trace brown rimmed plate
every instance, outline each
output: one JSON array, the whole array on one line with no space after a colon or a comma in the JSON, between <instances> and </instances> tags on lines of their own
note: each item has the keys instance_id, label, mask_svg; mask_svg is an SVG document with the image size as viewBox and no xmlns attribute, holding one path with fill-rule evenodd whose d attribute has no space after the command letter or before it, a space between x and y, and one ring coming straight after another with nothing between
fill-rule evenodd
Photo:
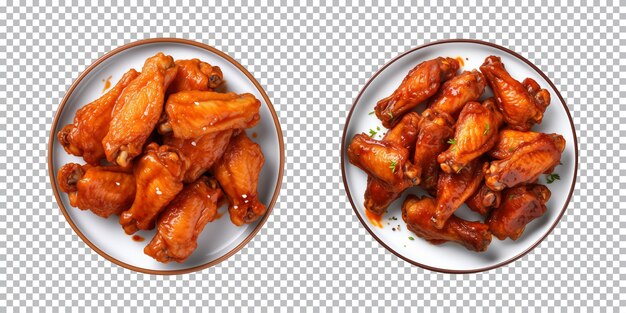
<instances>
[{"instance_id":1,"label":"brown rimmed plate","mask_svg":"<svg viewBox=\"0 0 626 313\"><path fill-rule=\"evenodd\" d=\"M278 197L282 179L284 162L284 149L282 133L277 115L268 96L256 79L240 64L225 53L207 45L189 40L170 38L159 38L138 41L124 45L104 55L87 68L70 87L61 102L52 125L48 150L48 167L53 190L61 211L78 236L97 253L114 263L132 270L152 274L181 274L200 270L218 264L241 250L259 231L267 220ZM206 226L198 240L198 247L191 257L183 263L172 262L167 264L160 263L143 253L143 249L155 233L153 231L137 233L138 237L127 236L114 216L104 220L88 211L82 211L70 206L67 195L59 190L56 175L59 168L69 162L84 164L82 158L71 156L64 151L55 135L64 125L71 123L77 110L101 95L110 81L112 86L130 67L140 70L145 59L161 51L178 59L196 58L221 67L226 82L222 89L238 93L253 93L262 103L260 111L261 119L258 125L248 130L249 137L261 145L265 158L265 163L260 176L258 192L260 199L268 208L266 215L255 223L239 227L233 225L229 220L226 204L219 209L222 217Z\"/></svg>"},{"instance_id":2,"label":"brown rimmed plate","mask_svg":"<svg viewBox=\"0 0 626 313\"><path fill-rule=\"evenodd\" d=\"M523 256L534 248L554 229L565 212L574 189L578 165L578 151L575 129L570 113L564 100L553 83L538 67L520 55L506 48L488 42L461 39L432 42L408 51L391 60L373 75L360 92L354 102L345 125L342 141L342 175L347 194L353 208L361 223L378 242L394 254L411 264L435 271L450 273L469 273L490 270L507 264ZM348 162L346 153L347 147L354 135L371 130L379 132L374 138L381 138L385 130L372 112L376 102L392 93L409 71L420 62L440 56L460 58L464 61L464 69L478 68L489 54L501 57L511 75L519 80L529 77L533 78L544 88L548 89L552 97L551 104L546 111L541 125L536 125L532 130L550 133L555 132L563 135L567 142L561 161L555 172L560 175L560 180L547 185L553 194L547 205L548 209L546 214L528 225L524 234L515 241L508 240L500 241L494 238L488 250L482 253L471 252L458 245L451 243L436 246L428 243L407 230L401 216L401 205L407 194L424 195L424 191L417 187L408 190L390 206L389 210L383 218L380 227L366 216L363 202L367 179L366 174ZM469 220L477 220L481 218L463 206L456 214ZM544 176L539 181L546 184ZM485 93L485 98L491 94Z\"/></svg>"}]
</instances>

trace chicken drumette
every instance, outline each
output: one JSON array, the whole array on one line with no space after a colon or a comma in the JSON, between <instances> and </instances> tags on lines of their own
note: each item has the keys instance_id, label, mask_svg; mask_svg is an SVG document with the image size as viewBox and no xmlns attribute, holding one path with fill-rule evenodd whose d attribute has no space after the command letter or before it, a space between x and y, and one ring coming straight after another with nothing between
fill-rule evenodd
<instances>
[{"instance_id":1,"label":"chicken drumette","mask_svg":"<svg viewBox=\"0 0 626 313\"><path fill-rule=\"evenodd\" d=\"M500 58L495 56L489 56L485 60L480 69L487 79L490 86L495 96L499 109L508 125L512 129L523 131L527 131L535 124L541 123L543 114L550 102L550 94L546 89L541 89L537 82L530 78L527 78L521 83L510 76Z\"/></svg>"},{"instance_id":2,"label":"chicken drumette","mask_svg":"<svg viewBox=\"0 0 626 313\"><path fill-rule=\"evenodd\" d=\"M220 93L208 91L184 91L172 95L168 98L165 108L166 113L162 118L158 130L162 135L173 133L174 137L185 139L193 139L209 133L224 130L250 128L257 124L260 118L259 111L261 103L254 95L248 93L239 95L234 93Z\"/></svg>"},{"instance_id":3,"label":"chicken drumette","mask_svg":"<svg viewBox=\"0 0 626 313\"><path fill-rule=\"evenodd\" d=\"M439 155L437 159L443 171L449 173L458 172L470 162L491 149L496 143L498 139L498 131L502 121L501 115L498 111L493 100L488 98L483 104L476 102L470 102L463 108L456 124L456 128L454 138L450 141L451 145L447 150Z\"/></svg>"},{"instance_id":4,"label":"chicken drumette","mask_svg":"<svg viewBox=\"0 0 626 313\"><path fill-rule=\"evenodd\" d=\"M101 160L105 157L105 152L102 143L102 141L108 131L111 120L111 114L117 100L122 92L139 74L136 70L132 69L126 73L122 77L114 87L98 99L88 104L77 111L73 123L65 126L57 135L59 141L67 153L82 157L88 163L94 165L99 165Z\"/></svg>"},{"instance_id":5,"label":"chicken drumette","mask_svg":"<svg viewBox=\"0 0 626 313\"><path fill-rule=\"evenodd\" d=\"M414 154L413 163L418 172L416 175L420 178L420 185L434 197L437 193L436 189L439 177L439 173L441 172L439 163L437 161L437 157L441 152L445 151L448 146L447 140L453 135L453 129L446 118L440 116L436 116L429 110L423 111L423 119L421 123Z\"/></svg>"},{"instance_id":6,"label":"chicken drumette","mask_svg":"<svg viewBox=\"0 0 626 313\"><path fill-rule=\"evenodd\" d=\"M186 186L166 208L159 218L157 225L157 232L149 244L145 247L144 252L158 261L165 263L172 261L183 262L193 253L197 246L197 239L207 223L211 222L216 219L218 205L222 196L222 192L215 180L203 176L196 181Z\"/></svg>"},{"instance_id":7,"label":"chicken drumette","mask_svg":"<svg viewBox=\"0 0 626 313\"><path fill-rule=\"evenodd\" d=\"M483 183L477 191L465 202L470 209L484 216L488 216L492 209L499 206L501 201L501 191L494 191L490 189Z\"/></svg>"},{"instance_id":8,"label":"chicken drumette","mask_svg":"<svg viewBox=\"0 0 626 313\"><path fill-rule=\"evenodd\" d=\"M464 220L456 216L452 215L441 229L435 228L431 220L436 208L436 201L428 197L423 197L419 198L414 195L409 195L404 202L402 209L402 218L407 224L407 228L418 236L428 241L433 244L441 244L450 241L458 243L470 250L475 251L486 251L491 241L491 235L486 224Z\"/></svg>"},{"instance_id":9,"label":"chicken drumette","mask_svg":"<svg viewBox=\"0 0 626 313\"><path fill-rule=\"evenodd\" d=\"M108 161L126 167L133 158L141 154L143 146L152 132L162 113L165 91L174 78L177 72L173 58L162 53L158 54L146 60L142 69L142 73L125 88L116 103L112 113L112 118L108 132L102 141Z\"/></svg>"},{"instance_id":10,"label":"chicken drumette","mask_svg":"<svg viewBox=\"0 0 626 313\"><path fill-rule=\"evenodd\" d=\"M186 166L185 162L177 149L164 145L159 147L157 143L152 143L146 146L146 147L143 155L134 167L134 175L136 180L137 190L134 202L131 208L121 214L120 223L127 234L131 234L139 230L148 230L153 228L158 215L183 188L182 180L185 172Z\"/></svg>"},{"instance_id":11,"label":"chicken drumette","mask_svg":"<svg viewBox=\"0 0 626 313\"><path fill-rule=\"evenodd\" d=\"M131 206L135 197L135 191L136 189L134 176L129 171L116 166L101 166L81 165L74 163L70 163L65 165L59 170L57 178L61 191L68 193L69 200L71 205L82 210L90 210L97 215L106 218L112 215L118 215Z\"/></svg>"},{"instance_id":12,"label":"chicken drumette","mask_svg":"<svg viewBox=\"0 0 626 313\"><path fill-rule=\"evenodd\" d=\"M444 83L439 91L433 98L429 107L436 114L449 116L452 120L456 120L460 112L467 102L476 101L480 98L484 91L486 86L486 81L482 73L476 70L471 71L466 71L452 78Z\"/></svg>"},{"instance_id":13,"label":"chicken drumette","mask_svg":"<svg viewBox=\"0 0 626 313\"><path fill-rule=\"evenodd\" d=\"M258 198L257 188L259 176L264 163L264 156L260 146L248 138L245 131L241 131L237 136L233 137L222 157L214 166L212 170L215 176L225 193L230 203L229 210L230 217L233 224L240 226L246 223L252 223L264 215L266 211L266 207Z\"/></svg>"},{"instance_id":14,"label":"chicken drumette","mask_svg":"<svg viewBox=\"0 0 626 313\"><path fill-rule=\"evenodd\" d=\"M439 57L419 64L409 72L400 85L390 96L379 101L375 108L376 115L382 122L383 126L390 128L397 123L404 114L430 98L437 92L441 84L455 75L460 66L457 60L450 58L445 58Z\"/></svg>"},{"instance_id":15,"label":"chicken drumette","mask_svg":"<svg viewBox=\"0 0 626 313\"><path fill-rule=\"evenodd\" d=\"M509 236L512 240L519 239L527 224L544 214L547 209L545 205L551 195L550 190L545 186L536 184L520 186L505 190L503 194L502 204L492 212L487 222L493 235L502 240Z\"/></svg>"},{"instance_id":16,"label":"chicken drumette","mask_svg":"<svg viewBox=\"0 0 626 313\"><path fill-rule=\"evenodd\" d=\"M188 91L193 90L204 91L213 90L218 87L223 83L223 75L221 69L217 66L212 66L209 64L198 59L190 59L188 60L176 60L177 72L176 77L169 87L167 91L170 94L176 93L182 91Z\"/></svg>"}]
</instances>

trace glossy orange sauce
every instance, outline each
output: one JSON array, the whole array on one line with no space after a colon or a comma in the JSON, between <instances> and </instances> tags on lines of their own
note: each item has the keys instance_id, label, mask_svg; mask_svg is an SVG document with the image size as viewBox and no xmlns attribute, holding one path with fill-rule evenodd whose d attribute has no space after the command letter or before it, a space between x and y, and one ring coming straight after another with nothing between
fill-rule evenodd
<instances>
[{"instance_id":1,"label":"glossy orange sauce","mask_svg":"<svg viewBox=\"0 0 626 313\"><path fill-rule=\"evenodd\" d=\"M459 63L462 68L464 65L464 59L462 57L458 56L457 58L456 56L456 59Z\"/></svg>"},{"instance_id":2,"label":"glossy orange sauce","mask_svg":"<svg viewBox=\"0 0 626 313\"><path fill-rule=\"evenodd\" d=\"M223 213L217 212L215 217L215 221L216 220L222 217L223 215Z\"/></svg>"},{"instance_id":3,"label":"glossy orange sauce","mask_svg":"<svg viewBox=\"0 0 626 313\"><path fill-rule=\"evenodd\" d=\"M105 81L104 79L102 80L104 83L104 87L102 91L102 93L103 93L111 87L111 81L110 81L112 77L113 76L109 76Z\"/></svg>"},{"instance_id":4,"label":"glossy orange sauce","mask_svg":"<svg viewBox=\"0 0 626 313\"><path fill-rule=\"evenodd\" d=\"M253 132L252 135L253 138L257 138L257 133L255 132Z\"/></svg>"},{"instance_id":5,"label":"glossy orange sauce","mask_svg":"<svg viewBox=\"0 0 626 313\"><path fill-rule=\"evenodd\" d=\"M378 215L374 213L369 211L370 210L365 210L366 214L367 217L372 224L377 227L382 228L383 228L382 219L382 215Z\"/></svg>"},{"instance_id":6,"label":"glossy orange sauce","mask_svg":"<svg viewBox=\"0 0 626 313\"><path fill-rule=\"evenodd\" d=\"M133 235L132 238L133 241L139 242L143 242L145 239L142 237L138 235Z\"/></svg>"}]
</instances>

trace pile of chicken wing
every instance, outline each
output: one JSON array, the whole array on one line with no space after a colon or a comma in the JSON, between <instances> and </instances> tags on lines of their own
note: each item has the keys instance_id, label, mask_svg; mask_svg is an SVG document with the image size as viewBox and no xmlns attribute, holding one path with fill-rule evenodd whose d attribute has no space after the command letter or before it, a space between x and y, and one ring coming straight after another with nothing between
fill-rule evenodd
<instances>
[{"instance_id":1,"label":"pile of chicken wing","mask_svg":"<svg viewBox=\"0 0 626 313\"><path fill-rule=\"evenodd\" d=\"M217 209L224 200L228 201L230 220L237 226L254 222L266 213L266 206L257 199L257 184L264 159L260 146L247 137L245 129L255 126L259 120L260 101L251 94L220 93L215 91L224 81L221 69L196 59L176 61L170 56L159 53L147 59L140 72L131 69L105 94L77 111L73 123L65 126L57 135L59 142L69 154L82 157L87 164L66 163L58 172L58 182L61 190L68 194L71 205L82 210L89 210L104 218L119 214L119 222L127 234L157 228L156 234L143 252L161 262L184 262L197 247L196 239L207 223L217 219Z\"/></svg>"},{"instance_id":2,"label":"pile of chicken wing","mask_svg":"<svg viewBox=\"0 0 626 313\"><path fill-rule=\"evenodd\" d=\"M473 251L486 251L494 234L500 241L508 237L514 240L520 237L528 223L544 214L551 194L548 188L536 183L541 174L550 174L559 163L565 144L564 138L557 134L547 134L531 131L533 125L541 123L545 111L550 102L550 94L529 77L520 82L510 75L499 57L488 56L478 70L464 71L456 75L461 65L457 59L441 57L423 62L410 71L393 94L377 102L374 112L388 131L380 141L365 133L355 135L348 149L349 161L368 174L364 205L370 216L382 216L393 201L399 198L403 191L414 186L421 186L431 196L408 195L402 206L402 217L409 230L433 244L455 242ZM453 214L465 203L470 209L484 216L484 222L463 220ZM486 88L490 88L494 96L479 102ZM425 108L421 114L416 110Z\"/></svg>"}]
</instances>

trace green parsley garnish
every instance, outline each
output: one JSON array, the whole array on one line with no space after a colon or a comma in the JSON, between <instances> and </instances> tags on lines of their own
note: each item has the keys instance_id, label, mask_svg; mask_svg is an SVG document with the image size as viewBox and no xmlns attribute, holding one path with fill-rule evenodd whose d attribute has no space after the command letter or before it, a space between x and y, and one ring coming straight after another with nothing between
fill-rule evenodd
<instances>
[{"instance_id":1,"label":"green parsley garnish","mask_svg":"<svg viewBox=\"0 0 626 313\"><path fill-rule=\"evenodd\" d=\"M396 160L392 160L390 161L390 165L389 167L392 171L392 173L395 173L397 164L397 161Z\"/></svg>"},{"instance_id":2,"label":"green parsley garnish","mask_svg":"<svg viewBox=\"0 0 626 313\"><path fill-rule=\"evenodd\" d=\"M391 119L395 118L394 117L392 112L389 112L387 113L390 118Z\"/></svg>"},{"instance_id":3,"label":"green parsley garnish","mask_svg":"<svg viewBox=\"0 0 626 313\"><path fill-rule=\"evenodd\" d=\"M485 124L485 129L483 133L484 137L485 136L490 132L490 124L488 123Z\"/></svg>"},{"instance_id":4,"label":"green parsley garnish","mask_svg":"<svg viewBox=\"0 0 626 313\"><path fill-rule=\"evenodd\" d=\"M514 152L515 150L515 149L511 147L512 148L508 148L508 152Z\"/></svg>"},{"instance_id":5,"label":"green parsley garnish","mask_svg":"<svg viewBox=\"0 0 626 313\"><path fill-rule=\"evenodd\" d=\"M388 219L390 220L396 220L398 219L394 216L393 216Z\"/></svg>"},{"instance_id":6,"label":"green parsley garnish","mask_svg":"<svg viewBox=\"0 0 626 313\"><path fill-rule=\"evenodd\" d=\"M370 115L371 115L375 113L375 111L372 111L367 114Z\"/></svg>"},{"instance_id":7,"label":"green parsley garnish","mask_svg":"<svg viewBox=\"0 0 626 313\"><path fill-rule=\"evenodd\" d=\"M410 236L407 238L410 240L414 240L414 237Z\"/></svg>"},{"instance_id":8,"label":"green parsley garnish","mask_svg":"<svg viewBox=\"0 0 626 313\"><path fill-rule=\"evenodd\" d=\"M461 172L464 168L464 166L461 167L456 170L456 172L457 174Z\"/></svg>"},{"instance_id":9,"label":"green parsley garnish","mask_svg":"<svg viewBox=\"0 0 626 313\"><path fill-rule=\"evenodd\" d=\"M428 176L425 181L426 182L428 182L433 179L433 178L432 174L431 176Z\"/></svg>"},{"instance_id":10,"label":"green parsley garnish","mask_svg":"<svg viewBox=\"0 0 626 313\"><path fill-rule=\"evenodd\" d=\"M380 127L378 126L377 125L376 130L380 131Z\"/></svg>"},{"instance_id":11,"label":"green parsley garnish","mask_svg":"<svg viewBox=\"0 0 626 313\"><path fill-rule=\"evenodd\" d=\"M560 178L559 174L553 173L548 175L547 174L546 179L547 183L550 184L554 182L556 180L560 180Z\"/></svg>"},{"instance_id":12,"label":"green parsley garnish","mask_svg":"<svg viewBox=\"0 0 626 313\"><path fill-rule=\"evenodd\" d=\"M456 144L456 140L454 138L450 138L447 142L447 143L452 145Z\"/></svg>"},{"instance_id":13,"label":"green parsley garnish","mask_svg":"<svg viewBox=\"0 0 626 313\"><path fill-rule=\"evenodd\" d=\"M377 133L378 132L372 129L369 130L370 137L374 137Z\"/></svg>"}]
</instances>

